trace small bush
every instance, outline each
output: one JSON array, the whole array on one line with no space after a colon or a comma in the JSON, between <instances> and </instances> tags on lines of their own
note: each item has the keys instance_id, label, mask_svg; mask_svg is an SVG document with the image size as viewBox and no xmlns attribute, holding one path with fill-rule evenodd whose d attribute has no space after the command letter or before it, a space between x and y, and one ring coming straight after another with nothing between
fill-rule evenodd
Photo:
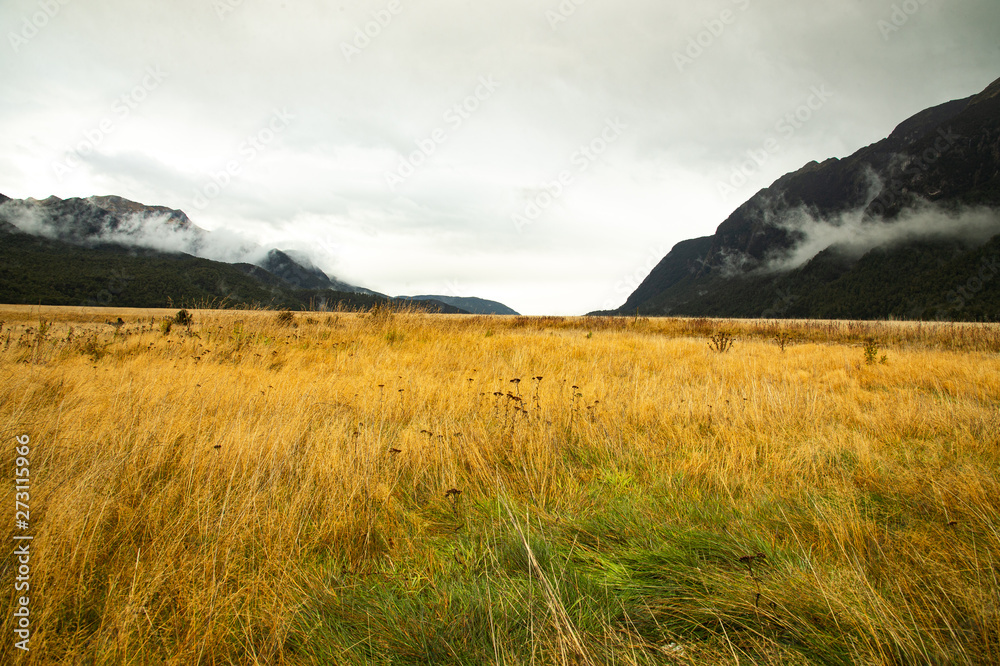
<instances>
[{"instance_id":1,"label":"small bush","mask_svg":"<svg viewBox=\"0 0 1000 666\"><path fill-rule=\"evenodd\" d=\"M90 357L91 362L96 363L105 355L108 345L99 343L96 335L92 335L80 341L78 348L81 354Z\"/></svg>"},{"instance_id":2,"label":"small bush","mask_svg":"<svg viewBox=\"0 0 1000 666\"><path fill-rule=\"evenodd\" d=\"M291 311L286 310L278 313L276 319L278 325L283 326L293 326L295 317Z\"/></svg>"},{"instance_id":3,"label":"small bush","mask_svg":"<svg viewBox=\"0 0 1000 666\"><path fill-rule=\"evenodd\" d=\"M163 335L168 335L171 331L174 321L173 319L168 317L160 322L160 330Z\"/></svg>"},{"instance_id":4,"label":"small bush","mask_svg":"<svg viewBox=\"0 0 1000 666\"><path fill-rule=\"evenodd\" d=\"M190 327L194 323L193 318L189 312L185 309L180 309L177 313L173 318L174 323L183 326Z\"/></svg>"},{"instance_id":5,"label":"small bush","mask_svg":"<svg viewBox=\"0 0 1000 666\"><path fill-rule=\"evenodd\" d=\"M725 331L721 331L710 337L709 348L718 353L725 353L731 349L736 339L729 333Z\"/></svg>"},{"instance_id":6,"label":"small bush","mask_svg":"<svg viewBox=\"0 0 1000 666\"><path fill-rule=\"evenodd\" d=\"M874 365L878 356L879 348L877 341L874 338L870 337L865 340L863 348L864 350L865 364L870 365Z\"/></svg>"},{"instance_id":7,"label":"small bush","mask_svg":"<svg viewBox=\"0 0 1000 666\"><path fill-rule=\"evenodd\" d=\"M782 353L784 353L787 346L793 342L792 336L786 331L780 331L774 338L774 342L778 345Z\"/></svg>"}]
</instances>

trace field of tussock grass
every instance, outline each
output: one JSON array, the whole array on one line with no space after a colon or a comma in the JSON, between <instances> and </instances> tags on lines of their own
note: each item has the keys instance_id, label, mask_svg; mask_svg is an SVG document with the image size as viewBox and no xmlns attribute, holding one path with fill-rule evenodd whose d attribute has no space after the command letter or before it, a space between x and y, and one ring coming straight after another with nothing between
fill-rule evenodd
<instances>
[{"instance_id":1,"label":"field of tussock grass","mask_svg":"<svg viewBox=\"0 0 1000 666\"><path fill-rule=\"evenodd\" d=\"M14 649L12 609L2 615L1 664L1000 664L1000 326L970 324L440 316L384 310L358 314L193 311L191 324L167 323L176 312L1 306L0 322L0 468L13 477L16 436L30 436L31 652ZM14 609L16 561L9 547L0 567L0 592ZM8 484L4 539L14 544L14 487ZM717 351L720 332L735 341L726 352Z\"/></svg>"}]
</instances>

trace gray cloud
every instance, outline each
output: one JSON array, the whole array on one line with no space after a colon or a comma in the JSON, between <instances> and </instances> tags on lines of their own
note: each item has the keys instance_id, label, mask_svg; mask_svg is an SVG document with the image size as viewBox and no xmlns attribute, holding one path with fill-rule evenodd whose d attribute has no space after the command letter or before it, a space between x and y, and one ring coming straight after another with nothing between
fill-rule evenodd
<instances>
[{"instance_id":1,"label":"gray cloud","mask_svg":"<svg viewBox=\"0 0 1000 666\"><path fill-rule=\"evenodd\" d=\"M1 59L0 191L15 197L114 195L185 210L200 227L240 234L262 244L311 246L321 267L346 271L344 278L382 292L435 292L456 281L504 298L518 311L577 313L601 307L620 281L645 264L644 249L710 233L742 200L807 160L845 155L886 135L899 121L923 108L980 91L1000 73L995 27L1000 24L1000 4L928 1L886 38L878 23L891 17L893 2L847 3L830 0L798 5L770 0L584 2L554 27L546 11L558 11L558 1L399 0L399 10L385 25L372 29L389 0L311 1L245 0L221 17L210 0L182 0L161 4L70 1L15 52L10 40L39 9L36 0L9 0L0 9L7 56ZM518 234L509 217L562 168L609 116L620 116L631 128L524 234ZM836 95L729 201L720 200L716 186L747 150L761 146L779 117L798 106L816 85L827 85ZM297 118L202 211L193 207L194 191L232 159L247 136L259 131L275 108L288 108ZM384 177L440 126L448 109L473 93L480 77L492 76L501 84L395 192L387 187ZM59 179L52 168L107 116L121 96L141 84L149 66L169 73L74 170ZM681 72L674 57L700 36L708 46ZM368 27L370 42L349 60L343 49ZM726 10L736 18L716 37L710 30ZM487 267L516 265L523 281Z\"/></svg>"}]
</instances>

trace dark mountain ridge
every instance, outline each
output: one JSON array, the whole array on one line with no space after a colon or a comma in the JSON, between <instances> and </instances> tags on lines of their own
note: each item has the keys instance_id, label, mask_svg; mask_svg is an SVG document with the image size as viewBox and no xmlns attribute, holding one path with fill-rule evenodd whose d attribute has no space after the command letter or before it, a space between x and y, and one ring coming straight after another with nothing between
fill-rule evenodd
<instances>
[{"instance_id":1,"label":"dark mountain ridge","mask_svg":"<svg viewBox=\"0 0 1000 666\"><path fill-rule=\"evenodd\" d=\"M614 314L630 314L757 317L762 316L869 318L996 318L1000 313L1000 298L993 279L984 281L977 266L990 265L994 244L983 245L983 233L996 219L995 233L1000 235L1000 83L1000 79L975 96L926 109L899 124L888 137L845 158L810 163L782 177L737 208L717 229L715 235L679 242ZM776 269L824 233L838 239L797 265ZM867 236L886 239L860 252L843 247ZM960 297L959 289L971 280L982 282L974 299ZM971 210L978 229L974 243L964 231ZM894 265L898 271L886 276L880 265Z\"/></svg>"},{"instance_id":2,"label":"dark mountain ridge","mask_svg":"<svg viewBox=\"0 0 1000 666\"><path fill-rule=\"evenodd\" d=\"M330 289L301 289L257 266L246 264L227 264L180 253L168 253L140 247L98 243L87 247L25 233L0 219L0 303L19 304L136 307L282 308L320 310L366 310L378 305L403 306L411 303L374 295ZM459 313L465 312L441 302L419 301L416 305L432 312Z\"/></svg>"},{"instance_id":3,"label":"dark mountain ridge","mask_svg":"<svg viewBox=\"0 0 1000 666\"><path fill-rule=\"evenodd\" d=\"M221 242L193 223L183 211L161 206L149 206L116 196L95 196L83 198L12 199L0 193L0 260L0 293L0 303L110 304L150 307L164 305L166 299L175 302L324 308L329 307L367 308L377 303L410 304L435 312L471 313L462 303L479 312L513 313L507 306L487 300L426 296L394 298L340 281L314 265L306 254L290 250L269 249L246 244L235 246L231 239L222 248L225 253L242 259L217 261L204 257L210 245L217 253ZM137 293L137 284L114 292L95 286L111 265L149 283ZM15 276L8 268L31 265L31 271ZM189 269L202 275L197 280L183 274ZM100 293L105 302L95 301L94 293ZM76 275L63 269L75 265Z\"/></svg>"},{"instance_id":4,"label":"dark mountain ridge","mask_svg":"<svg viewBox=\"0 0 1000 666\"><path fill-rule=\"evenodd\" d=\"M421 295L417 296L399 296L398 299L419 301L428 300L439 301L466 311L472 314L491 315L516 315L520 314L507 306L498 302L475 297L465 297L434 295Z\"/></svg>"},{"instance_id":5,"label":"dark mountain ridge","mask_svg":"<svg viewBox=\"0 0 1000 666\"><path fill-rule=\"evenodd\" d=\"M352 285L346 283L331 277L310 262L308 257L295 252L273 249L268 251L264 257L257 265L296 287L304 289L332 289L337 291L361 293L369 295L386 297L385 295Z\"/></svg>"},{"instance_id":6,"label":"dark mountain ridge","mask_svg":"<svg viewBox=\"0 0 1000 666\"><path fill-rule=\"evenodd\" d=\"M206 245L212 241L211 233L195 225L183 211L162 206L150 206L115 196L98 196L62 199L53 196L43 200L28 199L16 201L0 194L0 218L30 234L85 247L113 244L202 256ZM293 287L301 289L330 289L343 292L376 293L346 283L330 277L303 256L291 257L292 253L276 249L265 252L252 246L240 246L232 252L237 256L260 257L252 263L279 277ZM247 262L237 262L241 267Z\"/></svg>"},{"instance_id":7,"label":"dark mountain ridge","mask_svg":"<svg viewBox=\"0 0 1000 666\"><path fill-rule=\"evenodd\" d=\"M412 302L397 300L332 279L306 260L298 261L285 251L270 250L259 264L218 262L183 252L165 251L142 246L150 220L171 233L183 233L195 248L209 236L181 211L159 206L147 206L118 197L60 198L15 200L0 194L0 302L17 304L74 305L136 307L208 306L217 307L268 307L302 309L368 309L376 305L406 305ZM433 312L466 313L461 308L423 298L411 303Z\"/></svg>"}]
</instances>

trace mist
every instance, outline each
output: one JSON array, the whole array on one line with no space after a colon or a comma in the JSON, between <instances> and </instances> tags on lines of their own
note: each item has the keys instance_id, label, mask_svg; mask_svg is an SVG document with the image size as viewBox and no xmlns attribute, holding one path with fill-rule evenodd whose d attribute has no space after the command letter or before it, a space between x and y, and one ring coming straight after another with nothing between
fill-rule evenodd
<instances>
[{"instance_id":1,"label":"mist","mask_svg":"<svg viewBox=\"0 0 1000 666\"><path fill-rule=\"evenodd\" d=\"M779 255L769 258L764 269L769 272L785 272L801 267L821 252L830 248L852 258L858 258L875 248L892 246L922 240L957 240L974 247L984 244L991 238L1000 233L1000 212L983 207L968 207L957 210L947 210L933 204L928 203L904 210L896 219L890 221L866 219L863 207L832 218L816 218L804 207L793 209L781 216L776 225L786 230L799 239L795 246Z\"/></svg>"},{"instance_id":2,"label":"mist","mask_svg":"<svg viewBox=\"0 0 1000 666\"><path fill-rule=\"evenodd\" d=\"M118 222L117 228L102 227L95 233L83 231L78 225L66 225L43 204L32 201L11 200L0 205L0 219L5 219L24 233L79 245L114 244L130 247L137 247L168 253L182 253L206 259L229 263L261 263L269 251L244 235L224 228L209 232L195 225L179 223L177 218L168 213L136 213L125 215L112 214Z\"/></svg>"}]
</instances>

